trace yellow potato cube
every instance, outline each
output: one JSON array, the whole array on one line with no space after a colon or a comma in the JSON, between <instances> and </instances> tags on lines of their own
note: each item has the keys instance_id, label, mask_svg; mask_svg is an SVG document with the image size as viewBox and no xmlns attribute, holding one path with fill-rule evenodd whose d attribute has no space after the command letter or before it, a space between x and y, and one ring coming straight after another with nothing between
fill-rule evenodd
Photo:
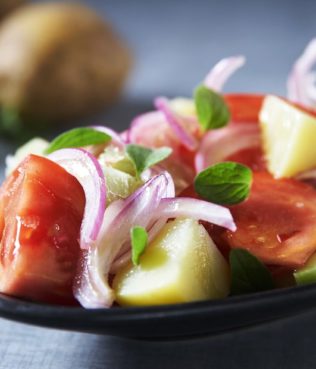
<instances>
[{"instance_id":1,"label":"yellow potato cube","mask_svg":"<svg viewBox=\"0 0 316 369\"><path fill-rule=\"evenodd\" d=\"M182 97L178 97L171 100L170 101L171 106L174 111L179 114L181 115L188 116L196 117L196 110L194 100L192 99Z\"/></svg>"},{"instance_id":2,"label":"yellow potato cube","mask_svg":"<svg viewBox=\"0 0 316 369\"><path fill-rule=\"evenodd\" d=\"M146 249L140 260L140 264L136 266L130 264L123 268L115 277L113 285L117 302L122 305L132 306L168 304L202 300L224 298L229 294L230 274L228 264L211 239L203 226L193 219L177 219L167 223L158 235Z\"/></svg>"},{"instance_id":3,"label":"yellow potato cube","mask_svg":"<svg viewBox=\"0 0 316 369\"><path fill-rule=\"evenodd\" d=\"M299 173L312 168L316 166L316 118L282 99L275 96L267 96L264 101L259 116L263 142L264 151L265 153L269 171L273 174L275 178L288 177L293 177Z\"/></svg>"}]
</instances>

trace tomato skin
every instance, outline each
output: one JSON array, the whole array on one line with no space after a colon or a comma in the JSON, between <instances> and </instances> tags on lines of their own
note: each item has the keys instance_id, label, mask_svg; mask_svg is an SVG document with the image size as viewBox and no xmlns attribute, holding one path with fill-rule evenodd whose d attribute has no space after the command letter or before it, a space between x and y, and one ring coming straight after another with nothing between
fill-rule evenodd
<instances>
[{"instance_id":1,"label":"tomato skin","mask_svg":"<svg viewBox=\"0 0 316 369\"><path fill-rule=\"evenodd\" d=\"M205 224L206 229L223 254L227 256L231 248L245 248L267 265L284 266L287 270L292 270L305 264L309 257L316 252L316 190L309 185L294 179L284 179L276 180L268 172L254 172L250 197L242 203L229 207L238 230L233 232L217 226ZM197 198L193 185L182 192L181 196Z\"/></svg>"},{"instance_id":2,"label":"tomato skin","mask_svg":"<svg viewBox=\"0 0 316 369\"><path fill-rule=\"evenodd\" d=\"M0 189L0 226L2 230L0 245L0 291L12 295L33 300L52 303L71 304L75 302L72 291L73 280L76 272L80 254L80 247L78 241L85 203L84 191L78 181L57 164L45 158L30 155L14 172L5 182Z\"/></svg>"},{"instance_id":3,"label":"tomato skin","mask_svg":"<svg viewBox=\"0 0 316 369\"><path fill-rule=\"evenodd\" d=\"M258 123L258 117L265 95L255 94L225 94L224 97L225 101L229 108L231 115L232 121L236 123L254 123L254 124Z\"/></svg>"},{"instance_id":4,"label":"tomato skin","mask_svg":"<svg viewBox=\"0 0 316 369\"><path fill-rule=\"evenodd\" d=\"M266 163L263 152L261 147L253 147L245 149L244 149L237 152L232 155L228 156L225 160L226 161L230 161L239 163L247 166L254 171L265 171L267 168Z\"/></svg>"},{"instance_id":5,"label":"tomato skin","mask_svg":"<svg viewBox=\"0 0 316 369\"><path fill-rule=\"evenodd\" d=\"M227 230L223 230L215 236L231 248L245 248L266 264L285 266L289 268L295 268L303 265L316 250L316 191L310 186L293 179L276 180L269 174L265 172L254 173L254 178L250 196L245 202L229 207L238 230L233 232Z\"/></svg>"},{"instance_id":6,"label":"tomato skin","mask_svg":"<svg viewBox=\"0 0 316 369\"><path fill-rule=\"evenodd\" d=\"M239 94L225 94L224 97L225 101L229 108L233 122L238 123L258 123L258 117L265 95L261 94L252 94L243 93ZM301 104L290 101L284 97L280 97L285 101L290 104L305 112L306 113L316 117L316 110L310 107L307 107Z\"/></svg>"}]
</instances>

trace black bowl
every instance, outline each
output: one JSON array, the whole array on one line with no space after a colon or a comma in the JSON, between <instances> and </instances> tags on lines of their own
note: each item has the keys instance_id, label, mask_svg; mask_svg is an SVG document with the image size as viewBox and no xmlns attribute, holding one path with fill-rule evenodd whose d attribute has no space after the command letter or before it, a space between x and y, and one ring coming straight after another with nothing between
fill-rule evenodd
<instances>
[{"instance_id":1,"label":"black bowl","mask_svg":"<svg viewBox=\"0 0 316 369\"><path fill-rule=\"evenodd\" d=\"M134 338L156 339L163 338L181 338L207 334L209 335L262 323L298 314L314 308L316 304L316 285L310 285L228 298L223 300L141 308L123 308L117 307L110 309L87 310L79 307L67 307L48 305L29 302L0 294L0 316L5 318L30 324L61 329Z\"/></svg>"}]
</instances>

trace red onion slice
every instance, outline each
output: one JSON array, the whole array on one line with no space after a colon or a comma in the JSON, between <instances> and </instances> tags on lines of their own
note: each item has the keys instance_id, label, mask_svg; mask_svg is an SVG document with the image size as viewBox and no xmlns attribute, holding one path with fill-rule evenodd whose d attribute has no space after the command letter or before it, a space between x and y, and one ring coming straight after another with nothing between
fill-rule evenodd
<instances>
[{"instance_id":1,"label":"red onion slice","mask_svg":"<svg viewBox=\"0 0 316 369\"><path fill-rule=\"evenodd\" d=\"M63 168L77 179L83 188L85 194L86 202L83 221L81 226L80 239L80 245L82 249L86 249L90 247L93 241L95 241L100 230L105 210L106 198L105 178L102 169L100 165L93 155L82 149L63 149L54 152L48 156L48 158L63 167Z\"/></svg>"},{"instance_id":2,"label":"red onion slice","mask_svg":"<svg viewBox=\"0 0 316 369\"><path fill-rule=\"evenodd\" d=\"M168 123L167 123L163 113L159 111L154 111L139 115L132 121L129 129L127 135L127 142L132 143L143 145L151 148L163 146L168 146L173 148L178 145L177 139L174 135L170 128Z\"/></svg>"},{"instance_id":3,"label":"red onion slice","mask_svg":"<svg viewBox=\"0 0 316 369\"><path fill-rule=\"evenodd\" d=\"M190 150L193 151L196 149L198 144L197 141L184 127L189 124L194 124L191 117L187 118L190 120L187 122L185 122L186 118L183 116L179 116L170 106L168 99L164 97L157 97L154 102L155 106L158 110L162 112L166 120L169 124L171 128L182 144Z\"/></svg>"},{"instance_id":4,"label":"red onion slice","mask_svg":"<svg viewBox=\"0 0 316 369\"><path fill-rule=\"evenodd\" d=\"M120 137L124 144L126 144L130 143L128 139L128 132L129 130L128 129L124 131L119 134Z\"/></svg>"},{"instance_id":5,"label":"red onion slice","mask_svg":"<svg viewBox=\"0 0 316 369\"><path fill-rule=\"evenodd\" d=\"M137 144L152 148L166 146L171 147L173 151L171 156L164 161L163 165L156 166L152 169L153 173L158 168L160 173L163 170L167 170L172 176L177 188L177 193L178 193L189 185L193 181L195 173L193 166L183 161L183 151L180 142L171 129L169 124L167 123L163 113L159 111L154 111L140 115L133 120L128 135L128 142Z\"/></svg>"},{"instance_id":6,"label":"red onion slice","mask_svg":"<svg viewBox=\"0 0 316 369\"><path fill-rule=\"evenodd\" d=\"M180 217L192 218L198 220L202 220L219 226L224 227L232 231L236 231L236 227L229 209L222 206L218 205L202 200L195 199L191 198L167 198L162 200L157 211L157 217L175 218Z\"/></svg>"},{"instance_id":7,"label":"red onion slice","mask_svg":"<svg viewBox=\"0 0 316 369\"><path fill-rule=\"evenodd\" d=\"M288 99L292 101L312 108L316 108L316 73L311 70L316 63L316 38L308 43L303 53L295 63L289 76L287 81Z\"/></svg>"},{"instance_id":8,"label":"red onion slice","mask_svg":"<svg viewBox=\"0 0 316 369\"><path fill-rule=\"evenodd\" d=\"M128 198L124 200L114 202L105 210L104 219L100 232L94 246L85 251L82 260L82 268L78 275L74 288L75 296L82 305L87 308L111 307L114 299L114 295L108 281L108 276L113 262L120 253L121 255L123 246L130 240L130 229L137 225L145 228L150 224L152 217L156 212L162 198L167 196L170 190L169 185L169 177L163 173L155 176Z\"/></svg>"},{"instance_id":9,"label":"red onion slice","mask_svg":"<svg viewBox=\"0 0 316 369\"><path fill-rule=\"evenodd\" d=\"M234 72L240 68L244 65L246 60L244 56L234 56L232 57L226 58L219 61L210 71L205 78L204 83L205 86L216 91L221 92L226 82Z\"/></svg>"},{"instance_id":10,"label":"red onion slice","mask_svg":"<svg viewBox=\"0 0 316 369\"><path fill-rule=\"evenodd\" d=\"M258 125L246 124L232 124L217 130L209 131L202 140L199 151L197 153L195 159L195 167L197 172L199 172L211 165L222 161L229 156L239 151L247 148L260 146L260 133Z\"/></svg>"}]
</instances>

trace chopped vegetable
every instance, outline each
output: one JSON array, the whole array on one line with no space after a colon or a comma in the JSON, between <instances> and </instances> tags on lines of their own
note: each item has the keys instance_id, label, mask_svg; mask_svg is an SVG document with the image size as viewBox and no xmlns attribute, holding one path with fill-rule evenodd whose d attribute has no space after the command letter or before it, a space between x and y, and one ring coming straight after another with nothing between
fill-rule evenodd
<instances>
[{"instance_id":1,"label":"chopped vegetable","mask_svg":"<svg viewBox=\"0 0 316 369\"><path fill-rule=\"evenodd\" d=\"M253 181L250 195L247 201L230 207L231 212L237 227L236 232L216 230L210 235L217 238L217 245L221 244L221 248L242 248L246 249L267 265L274 265L285 266L293 269L303 266L316 250L316 190L310 186L294 179L275 180L270 174L263 172L253 173Z\"/></svg>"},{"instance_id":2,"label":"chopped vegetable","mask_svg":"<svg viewBox=\"0 0 316 369\"><path fill-rule=\"evenodd\" d=\"M30 154L8 178L0 189L0 228L1 236L0 251L1 255L0 272L0 292L32 300L52 303L75 304L72 288L80 255L80 249L78 241L85 203L84 193L78 181L61 167L50 160Z\"/></svg>"},{"instance_id":3,"label":"chopped vegetable","mask_svg":"<svg viewBox=\"0 0 316 369\"><path fill-rule=\"evenodd\" d=\"M210 71L207 75L204 80L204 85L209 89L214 90L218 92L222 91L224 85L231 75L245 64L246 60L244 56L235 56L226 58L219 61Z\"/></svg>"},{"instance_id":4,"label":"chopped vegetable","mask_svg":"<svg viewBox=\"0 0 316 369\"><path fill-rule=\"evenodd\" d=\"M315 143L316 131L316 114L312 115L284 100L275 96L267 96L264 101L262 109L260 113L260 118L264 151L265 151L269 171L277 178L286 177L293 177L299 173L310 169L316 166L316 147Z\"/></svg>"},{"instance_id":5,"label":"chopped vegetable","mask_svg":"<svg viewBox=\"0 0 316 369\"><path fill-rule=\"evenodd\" d=\"M6 176L9 176L18 165L30 154L39 155L39 156L43 156L45 151L47 148L49 144L49 142L41 138L33 138L33 139L29 141L18 149L15 153L14 155L8 155L6 158Z\"/></svg>"},{"instance_id":6,"label":"chopped vegetable","mask_svg":"<svg viewBox=\"0 0 316 369\"><path fill-rule=\"evenodd\" d=\"M96 240L100 229L103 218L105 208L106 196L106 192L104 176L101 168L97 160L89 153L81 149L63 149L50 154L49 158L53 161L57 163L68 172L77 178L83 189L86 197L86 204L84 217L81 225L80 242L81 248L86 249L90 247L92 242Z\"/></svg>"},{"instance_id":7,"label":"chopped vegetable","mask_svg":"<svg viewBox=\"0 0 316 369\"><path fill-rule=\"evenodd\" d=\"M117 301L122 305L134 306L141 305L155 305L175 303L222 298L227 296L229 292L229 269L227 263L214 244L202 225L195 220L189 219L178 219L167 223L145 251L138 266L134 266L130 264L118 272L114 280L114 287Z\"/></svg>"}]
</instances>

